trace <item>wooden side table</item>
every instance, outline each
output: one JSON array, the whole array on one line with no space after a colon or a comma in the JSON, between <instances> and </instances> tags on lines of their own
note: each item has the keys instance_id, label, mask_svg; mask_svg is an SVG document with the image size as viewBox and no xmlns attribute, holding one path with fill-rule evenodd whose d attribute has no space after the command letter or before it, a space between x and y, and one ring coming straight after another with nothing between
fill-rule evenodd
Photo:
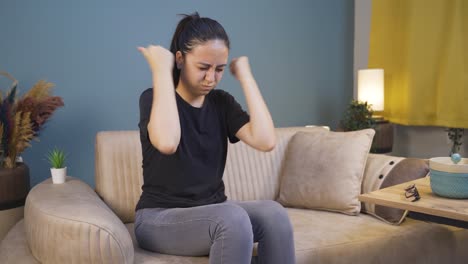
<instances>
[{"instance_id":1,"label":"wooden side table","mask_svg":"<svg viewBox=\"0 0 468 264\"><path fill-rule=\"evenodd\" d=\"M392 186L372 192L364 194L362 194L357 198L361 201L410 211L410 215L417 219L458 226L459 227L468 228L468 199L451 199L438 196L432 192L430 185L430 177L426 177L420 179ZM404 195L406 186L414 183L415 184L421 197L420 200L413 202L407 200Z\"/></svg>"},{"instance_id":2,"label":"wooden side table","mask_svg":"<svg viewBox=\"0 0 468 264\"><path fill-rule=\"evenodd\" d=\"M393 124L387 120L381 119L375 119L375 126L374 128L376 132L372 143L371 152L379 154L387 153L391 153L393 148L393 135L394 131Z\"/></svg>"}]
</instances>

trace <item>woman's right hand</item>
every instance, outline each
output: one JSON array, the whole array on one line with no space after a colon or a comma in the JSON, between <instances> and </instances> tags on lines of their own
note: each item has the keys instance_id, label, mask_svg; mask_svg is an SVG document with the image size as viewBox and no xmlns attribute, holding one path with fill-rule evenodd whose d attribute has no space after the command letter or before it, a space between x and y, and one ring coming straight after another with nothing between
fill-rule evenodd
<instances>
[{"instance_id":1,"label":"woman's right hand","mask_svg":"<svg viewBox=\"0 0 468 264\"><path fill-rule=\"evenodd\" d=\"M174 65L174 55L168 50L161 46L150 45L147 47L138 47L138 49L143 55L147 61L151 70L153 74L157 72L169 70L171 73Z\"/></svg>"}]
</instances>

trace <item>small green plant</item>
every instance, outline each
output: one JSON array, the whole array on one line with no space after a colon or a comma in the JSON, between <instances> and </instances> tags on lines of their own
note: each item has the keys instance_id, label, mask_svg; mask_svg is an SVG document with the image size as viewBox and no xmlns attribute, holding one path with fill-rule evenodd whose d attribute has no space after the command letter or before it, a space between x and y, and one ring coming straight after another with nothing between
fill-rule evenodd
<instances>
[{"instance_id":1,"label":"small green plant","mask_svg":"<svg viewBox=\"0 0 468 264\"><path fill-rule=\"evenodd\" d=\"M66 167L65 166L66 156L63 150L61 150L58 148L54 148L54 149L50 151L47 155L47 159L51 167L57 169Z\"/></svg>"},{"instance_id":2,"label":"small green plant","mask_svg":"<svg viewBox=\"0 0 468 264\"><path fill-rule=\"evenodd\" d=\"M462 137L464 133L464 129L462 128L447 128L448 136L452 143L451 152L450 150L449 156L450 156L455 153L459 153L460 149L460 147L462 144Z\"/></svg>"},{"instance_id":3,"label":"small green plant","mask_svg":"<svg viewBox=\"0 0 468 264\"><path fill-rule=\"evenodd\" d=\"M356 100L352 100L346 111L344 118L340 124L341 128L345 131L354 131L369 128L373 128L375 125L375 120L372 118L373 112L371 105L366 102L361 102Z\"/></svg>"}]
</instances>

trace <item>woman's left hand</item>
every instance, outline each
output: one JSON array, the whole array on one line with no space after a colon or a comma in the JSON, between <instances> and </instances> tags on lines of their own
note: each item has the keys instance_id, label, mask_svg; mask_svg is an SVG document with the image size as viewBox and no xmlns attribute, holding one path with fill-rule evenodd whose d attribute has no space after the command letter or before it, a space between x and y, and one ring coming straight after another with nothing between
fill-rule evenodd
<instances>
[{"instance_id":1,"label":"woman's left hand","mask_svg":"<svg viewBox=\"0 0 468 264\"><path fill-rule=\"evenodd\" d=\"M230 70L232 74L235 78L239 80L252 77L252 75L249 63L248 57L244 56L240 56L242 57L235 58L231 61L230 66Z\"/></svg>"}]
</instances>

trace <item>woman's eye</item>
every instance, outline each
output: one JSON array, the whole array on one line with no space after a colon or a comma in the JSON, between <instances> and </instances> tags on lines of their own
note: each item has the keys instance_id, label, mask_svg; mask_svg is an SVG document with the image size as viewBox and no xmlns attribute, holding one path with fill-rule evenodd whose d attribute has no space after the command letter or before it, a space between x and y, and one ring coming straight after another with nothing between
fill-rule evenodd
<instances>
[{"instance_id":1,"label":"woman's eye","mask_svg":"<svg viewBox=\"0 0 468 264\"><path fill-rule=\"evenodd\" d=\"M199 68L199 69L204 71L208 70L208 68Z\"/></svg>"},{"instance_id":2,"label":"woman's eye","mask_svg":"<svg viewBox=\"0 0 468 264\"><path fill-rule=\"evenodd\" d=\"M220 72L221 72L225 69L221 68L223 69L218 69L215 71Z\"/></svg>"}]
</instances>

